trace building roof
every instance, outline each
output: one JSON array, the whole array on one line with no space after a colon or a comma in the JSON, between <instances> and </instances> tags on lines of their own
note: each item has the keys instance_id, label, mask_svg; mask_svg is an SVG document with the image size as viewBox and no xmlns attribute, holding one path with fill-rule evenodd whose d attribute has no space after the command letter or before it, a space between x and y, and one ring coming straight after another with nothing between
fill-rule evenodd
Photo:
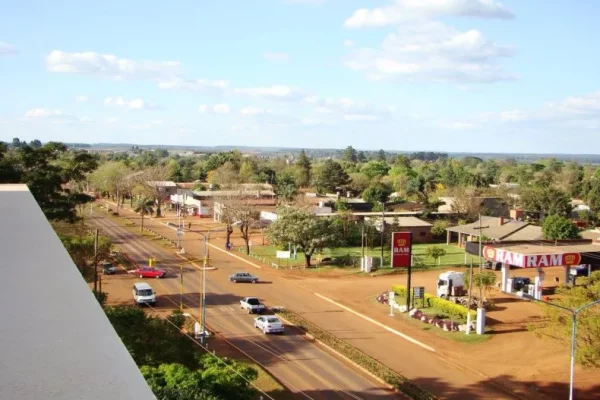
<instances>
[{"instance_id":1,"label":"building roof","mask_svg":"<svg viewBox=\"0 0 600 400\"><path fill-rule=\"evenodd\" d=\"M177 185L175 182L171 181L150 181L149 180L148 185L156 187L177 187Z\"/></svg>"},{"instance_id":2,"label":"building roof","mask_svg":"<svg viewBox=\"0 0 600 400\"><path fill-rule=\"evenodd\" d=\"M209 197L234 196L252 196L256 197L261 196L275 196L275 192L268 190L221 190L215 190L213 191L193 191L194 195L201 197Z\"/></svg>"},{"instance_id":3,"label":"building roof","mask_svg":"<svg viewBox=\"0 0 600 400\"><path fill-rule=\"evenodd\" d=\"M524 221L509 220L505 218L482 216L481 221L482 227L487 226L487 228L481 229L481 234L486 237L497 240L505 240L510 237L513 240L536 240L541 239L541 228ZM447 228L447 231L475 236L480 236L479 224L479 220L470 224L461 225ZM522 230L522 233L517 233Z\"/></svg>"},{"instance_id":4,"label":"building roof","mask_svg":"<svg viewBox=\"0 0 600 400\"><path fill-rule=\"evenodd\" d=\"M384 217L386 224L392 224L397 223L401 227L430 227L433 225L428 222L416 217L410 216L406 216L402 217ZM381 220L382 218L372 217L376 222Z\"/></svg>"},{"instance_id":5,"label":"building roof","mask_svg":"<svg viewBox=\"0 0 600 400\"><path fill-rule=\"evenodd\" d=\"M88 286L25 185L0 185L0 251L2 255L0 289L0 356L0 398L13 400L32 399L61 400L151 399L155 397Z\"/></svg>"}]
</instances>

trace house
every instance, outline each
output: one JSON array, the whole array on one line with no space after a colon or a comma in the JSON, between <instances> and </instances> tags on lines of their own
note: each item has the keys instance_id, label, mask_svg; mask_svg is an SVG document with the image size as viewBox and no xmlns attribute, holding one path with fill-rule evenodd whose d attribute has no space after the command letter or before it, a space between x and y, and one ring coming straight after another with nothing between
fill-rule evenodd
<instances>
[{"instance_id":1,"label":"house","mask_svg":"<svg viewBox=\"0 0 600 400\"><path fill-rule=\"evenodd\" d=\"M26 185L0 185L0 251L4 257L1 264L0 299L5 306L0 311L2 323L0 346L0 399L20 400L39 399L51 400L76 399L96 400L117 399L154 399L155 397L128 351L103 311L90 288L67 252Z\"/></svg>"},{"instance_id":2,"label":"house","mask_svg":"<svg viewBox=\"0 0 600 400\"><path fill-rule=\"evenodd\" d=\"M177 184L172 181L147 181L147 185L155 189L162 194L164 198L168 198L172 195L177 193Z\"/></svg>"},{"instance_id":3,"label":"house","mask_svg":"<svg viewBox=\"0 0 600 400\"><path fill-rule=\"evenodd\" d=\"M189 190L178 189L177 194L171 195L170 200L171 208L175 209L179 212L181 209L185 210L185 215L197 216L202 217L210 217L211 211L210 207L202 204L202 200L195 196L193 192Z\"/></svg>"},{"instance_id":4,"label":"house","mask_svg":"<svg viewBox=\"0 0 600 400\"><path fill-rule=\"evenodd\" d=\"M579 213L583 211L588 211L590 213L591 209L583 200L577 199L571 199L570 203L572 208L569 216L573 219L579 219Z\"/></svg>"},{"instance_id":5,"label":"house","mask_svg":"<svg viewBox=\"0 0 600 400\"><path fill-rule=\"evenodd\" d=\"M419 218L412 216L396 216L392 217L383 217L386 226L385 229L390 229L393 225L401 229L398 230L405 232L412 232L413 243L427 243L433 241L433 236L431 232L432 224ZM371 216L373 217L365 217L365 220L373 220L377 229L381 231L381 217Z\"/></svg>"},{"instance_id":6,"label":"house","mask_svg":"<svg viewBox=\"0 0 600 400\"><path fill-rule=\"evenodd\" d=\"M453 237L458 237L457 242L460 247L463 247L466 242L471 241L477 241L480 235L487 240L500 241L505 241L528 240L534 241L543 239L542 228L525 221L512 220L507 218L502 217L482 216L480 220L469 224L461 225L447 228L447 245L452 242Z\"/></svg>"}]
</instances>

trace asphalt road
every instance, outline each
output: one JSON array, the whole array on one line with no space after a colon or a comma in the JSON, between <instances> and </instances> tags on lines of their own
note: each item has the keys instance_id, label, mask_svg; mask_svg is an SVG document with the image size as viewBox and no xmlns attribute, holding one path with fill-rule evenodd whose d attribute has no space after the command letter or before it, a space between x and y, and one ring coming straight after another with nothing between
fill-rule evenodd
<instances>
[{"instance_id":1,"label":"asphalt road","mask_svg":"<svg viewBox=\"0 0 600 400\"><path fill-rule=\"evenodd\" d=\"M254 317L241 310L239 306L239 299L246 296L257 296L273 307L270 294L279 283L267 282L256 284L234 284L229 282L226 277L235 270L244 269L230 259L222 259L215 254L219 259L214 259L211 264L219 268L215 271L207 271L207 325L266 368L277 379L299 398L308 399L367 399L377 400L393 398L392 394L378 383L309 341L295 329L287 329L285 334L266 336L252 326ZM136 263L144 266L150 257L158 259L160 268L167 270L169 275L164 279L147 279L157 292L157 308L176 308L180 301L180 259L159 246L124 229L109 218L96 217L92 220L106 234ZM184 263L183 273L184 281L184 294L183 301L186 311L200 318L199 302L202 284L200 268ZM140 278L132 279L131 285Z\"/></svg>"}]
</instances>

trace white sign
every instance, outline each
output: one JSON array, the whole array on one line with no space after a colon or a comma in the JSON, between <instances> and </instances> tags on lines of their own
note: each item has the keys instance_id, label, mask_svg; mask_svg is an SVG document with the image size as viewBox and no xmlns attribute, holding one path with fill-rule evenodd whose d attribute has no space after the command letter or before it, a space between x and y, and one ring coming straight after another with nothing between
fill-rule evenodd
<instances>
[{"instance_id":1,"label":"white sign","mask_svg":"<svg viewBox=\"0 0 600 400\"><path fill-rule=\"evenodd\" d=\"M391 291L389 293L389 298L390 300L394 300L395 298L395 292Z\"/></svg>"},{"instance_id":2,"label":"white sign","mask_svg":"<svg viewBox=\"0 0 600 400\"><path fill-rule=\"evenodd\" d=\"M289 251L277 251L276 254L276 258L281 259L289 259L291 255L291 252Z\"/></svg>"}]
</instances>

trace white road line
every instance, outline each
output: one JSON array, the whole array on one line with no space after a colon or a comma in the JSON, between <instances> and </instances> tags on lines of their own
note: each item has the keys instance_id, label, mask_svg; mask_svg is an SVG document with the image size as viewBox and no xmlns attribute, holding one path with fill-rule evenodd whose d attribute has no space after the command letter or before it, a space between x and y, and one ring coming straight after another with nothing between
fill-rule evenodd
<instances>
[{"instance_id":1,"label":"white road line","mask_svg":"<svg viewBox=\"0 0 600 400\"><path fill-rule=\"evenodd\" d=\"M228 306L227 309L229 309L231 312L235 312L235 310L231 307Z\"/></svg>"},{"instance_id":2,"label":"white road line","mask_svg":"<svg viewBox=\"0 0 600 400\"><path fill-rule=\"evenodd\" d=\"M394 334L431 352L435 352L435 349L409 336L402 333L379 322L352 309L341 304L329 298L318 293L314 293L314 295L349 312L366 320Z\"/></svg>"},{"instance_id":3,"label":"white road line","mask_svg":"<svg viewBox=\"0 0 600 400\"><path fill-rule=\"evenodd\" d=\"M218 308L220 309L220 310L224 312L226 312L226 308L222 306Z\"/></svg>"}]
</instances>

